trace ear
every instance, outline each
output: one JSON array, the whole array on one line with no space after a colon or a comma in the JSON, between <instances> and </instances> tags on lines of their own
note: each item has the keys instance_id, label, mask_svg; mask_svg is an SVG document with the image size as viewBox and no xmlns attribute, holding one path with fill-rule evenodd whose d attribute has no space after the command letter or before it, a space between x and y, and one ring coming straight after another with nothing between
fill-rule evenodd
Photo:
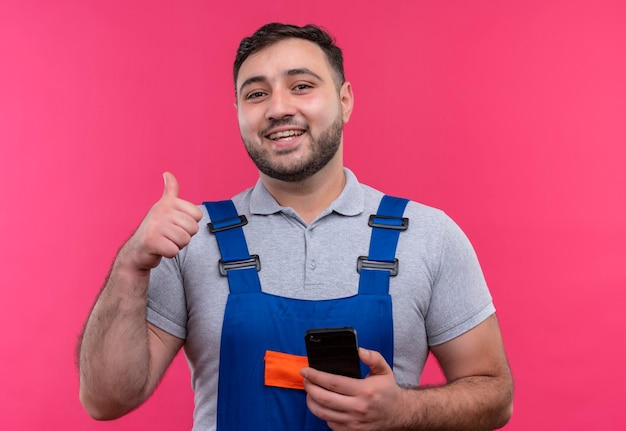
<instances>
[{"instance_id":1,"label":"ear","mask_svg":"<svg viewBox=\"0 0 626 431\"><path fill-rule=\"evenodd\" d=\"M342 107L342 112L343 120L344 124L348 122L351 115L353 109L354 99L352 88L350 82L345 81L340 90L340 99Z\"/></svg>"}]
</instances>

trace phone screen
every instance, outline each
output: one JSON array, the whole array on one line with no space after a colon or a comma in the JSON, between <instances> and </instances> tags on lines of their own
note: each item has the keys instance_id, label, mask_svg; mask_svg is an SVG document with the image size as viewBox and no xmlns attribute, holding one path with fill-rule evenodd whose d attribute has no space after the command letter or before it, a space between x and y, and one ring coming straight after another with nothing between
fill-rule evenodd
<instances>
[{"instance_id":1,"label":"phone screen","mask_svg":"<svg viewBox=\"0 0 626 431\"><path fill-rule=\"evenodd\" d=\"M305 335L305 340L308 358L310 367L330 373L355 378L361 378L361 370L356 332L354 328L346 327L341 328L324 328L308 330Z\"/></svg>"}]
</instances>

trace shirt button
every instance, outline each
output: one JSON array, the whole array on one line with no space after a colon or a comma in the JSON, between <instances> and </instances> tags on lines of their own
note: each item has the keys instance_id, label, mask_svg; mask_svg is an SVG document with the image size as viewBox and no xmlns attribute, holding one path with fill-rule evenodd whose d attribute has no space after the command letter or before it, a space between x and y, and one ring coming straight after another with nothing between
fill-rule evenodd
<instances>
[{"instance_id":1,"label":"shirt button","mask_svg":"<svg viewBox=\"0 0 626 431\"><path fill-rule=\"evenodd\" d=\"M310 263L310 269L314 270L316 267L316 262L313 260L311 260Z\"/></svg>"}]
</instances>

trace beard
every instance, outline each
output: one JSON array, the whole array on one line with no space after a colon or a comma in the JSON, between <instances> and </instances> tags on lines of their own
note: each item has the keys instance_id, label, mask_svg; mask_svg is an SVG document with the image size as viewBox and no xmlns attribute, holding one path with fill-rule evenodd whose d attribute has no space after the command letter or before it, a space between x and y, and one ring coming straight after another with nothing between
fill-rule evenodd
<instances>
[{"instance_id":1,"label":"beard","mask_svg":"<svg viewBox=\"0 0 626 431\"><path fill-rule=\"evenodd\" d=\"M310 151L309 155L305 158L289 165L283 165L277 162L272 162L269 151L242 137L246 149L250 157L257 167L259 171L272 178L287 182L298 182L307 179L322 169L334 157L337 152L341 142L343 127L343 119L340 113L333 123L325 130L321 132L319 136L315 137L310 134L310 129L306 129L310 139L309 147ZM272 123L268 129L279 126L293 124L290 119L289 121L281 120ZM293 150L287 150L281 154L287 154Z\"/></svg>"}]
</instances>

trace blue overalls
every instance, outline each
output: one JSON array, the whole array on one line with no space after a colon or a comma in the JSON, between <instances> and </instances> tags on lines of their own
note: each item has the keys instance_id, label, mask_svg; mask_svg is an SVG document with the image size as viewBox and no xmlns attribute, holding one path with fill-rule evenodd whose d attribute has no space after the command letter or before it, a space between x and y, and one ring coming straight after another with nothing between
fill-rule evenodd
<instances>
[{"instance_id":1,"label":"blue overalls","mask_svg":"<svg viewBox=\"0 0 626 431\"><path fill-rule=\"evenodd\" d=\"M266 431L301 430L308 431L329 430L326 423L313 415L306 406L306 391L292 385L278 383L267 376L271 373L268 357L275 354L307 359L303 335L311 328L352 326L356 329L360 346L380 352L389 364L393 364L393 327L391 298L388 291L390 276L397 274L398 266L395 251L400 232L408 227L408 220L402 217L407 200L384 195L377 214L370 216L369 224L372 228L369 255L359 257L357 264L360 278L358 294L347 298L313 301L280 297L262 292L258 273L260 261L258 256L250 256L242 228L247 222L245 216L238 215L232 201L204 202L212 221L208 229L215 234L221 254L220 272L228 278L230 293L227 300L222 330L218 387L217 431ZM362 364L362 376L367 374L367 368ZM291 376L293 380L302 380L301 376Z\"/></svg>"}]
</instances>

